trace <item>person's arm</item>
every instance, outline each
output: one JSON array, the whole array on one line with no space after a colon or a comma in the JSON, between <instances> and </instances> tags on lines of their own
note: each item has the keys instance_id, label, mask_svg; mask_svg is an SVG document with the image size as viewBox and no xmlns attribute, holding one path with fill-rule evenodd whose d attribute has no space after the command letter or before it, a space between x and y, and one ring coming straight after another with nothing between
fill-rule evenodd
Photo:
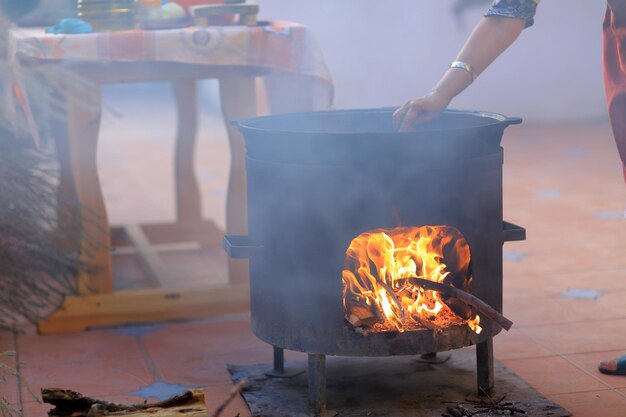
<instances>
[{"instance_id":1,"label":"person's arm","mask_svg":"<svg viewBox=\"0 0 626 417\"><path fill-rule=\"evenodd\" d=\"M395 129L402 132L411 130L435 117L446 108L452 99L470 85L475 77L481 73L504 51L515 41L522 31L526 23L524 19L498 16L488 16L482 18L469 37L464 46L457 56L456 61L460 61L470 65L474 72L473 77L469 71L461 68L449 68L441 79L427 95L408 101L393 114L393 124Z\"/></svg>"}]
</instances>

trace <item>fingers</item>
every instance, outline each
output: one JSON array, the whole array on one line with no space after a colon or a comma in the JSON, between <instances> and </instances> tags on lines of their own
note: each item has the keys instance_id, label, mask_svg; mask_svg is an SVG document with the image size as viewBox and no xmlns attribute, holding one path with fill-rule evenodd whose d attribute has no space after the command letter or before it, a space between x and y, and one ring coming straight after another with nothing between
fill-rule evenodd
<instances>
[{"instance_id":1,"label":"fingers","mask_svg":"<svg viewBox=\"0 0 626 417\"><path fill-rule=\"evenodd\" d=\"M400 126L398 130L400 132L407 132L412 130L417 127L417 123L420 117L423 113L423 111L420 107L416 106L411 106L405 115Z\"/></svg>"},{"instance_id":2,"label":"fingers","mask_svg":"<svg viewBox=\"0 0 626 417\"><path fill-rule=\"evenodd\" d=\"M426 112L419 100L411 100L406 103L393 114L392 120L394 129L400 132L405 132L413 130L419 123L421 118Z\"/></svg>"},{"instance_id":3,"label":"fingers","mask_svg":"<svg viewBox=\"0 0 626 417\"><path fill-rule=\"evenodd\" d=\"M404 118L404 116L408 110L407 104L405 104L394 112L392 116L392 121L393 129L397 131L400 127Z\"/></svg>"},{"instance_id":4,"label":"fingers","mask_svg":"<svg viewBox=\"0 0 626 417\"><path fill-rule=\"evenodd\" d=\"M406 103L393 114L392 120L394 129L399 132L407 132L415 130L418 126L435 118L446 108L450 101L444 97L436 94L430 94L423 97L407 101Z\"/></svg>"}]
</instances>

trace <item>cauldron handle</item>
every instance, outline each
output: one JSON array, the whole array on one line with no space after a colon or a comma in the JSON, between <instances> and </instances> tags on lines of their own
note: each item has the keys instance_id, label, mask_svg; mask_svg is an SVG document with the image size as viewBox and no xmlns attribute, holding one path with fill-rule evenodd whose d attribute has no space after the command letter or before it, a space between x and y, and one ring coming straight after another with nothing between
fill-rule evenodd
<instances>
[{"instance_id":1,"label":"cauldron handle","mask_svg":"<svg viewBox=\"0 0 626 417\"><path fill-rule=\"evenodd\" d=\"M523 120L522 118L518 117L507 117L505 121L505 123L508 125L506 126L521 124Z\"/></svg>"},{"instance_id":2,"label":"cauldron handle","mask_svg":"<svg viewBox=\"0 0 626 417\"><path fill-rule=\"evenodd\" d=\"M260 246L250 246L248 242L248 235L226 235L223 239L223 248L231 258L236 259L249 259L253 253L258 252L264 248Z\"/></svg>"},{"instance_id":3,"label":"cauldron handle","mask_svg":"<svg viewBox=\"0 0 626 417\"><path fill-rule=\"evenodd\" d=\"M526 229L522 227L509 222L503 221L503 242L517 241L521 241L526 240Z\"/></svg>"}]
</instances>

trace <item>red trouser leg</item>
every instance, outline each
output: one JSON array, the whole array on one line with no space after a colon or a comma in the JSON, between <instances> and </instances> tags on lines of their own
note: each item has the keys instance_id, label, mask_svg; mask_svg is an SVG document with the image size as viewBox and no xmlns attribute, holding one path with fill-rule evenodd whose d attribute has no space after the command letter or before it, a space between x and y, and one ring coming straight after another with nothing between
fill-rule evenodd
<instances>
[{"instance_id":1,"label":"red trouser leg","mask_svg":"<svg viewBox=\"0 0 626 417\"><path fill-rule=\"evenodd\" d=\"M607 105L611 124L617 147L624 167L624 179L626 183L626 0L609 0L603 28L604 38L603 67Z\"/></svg>"}]
</instances>

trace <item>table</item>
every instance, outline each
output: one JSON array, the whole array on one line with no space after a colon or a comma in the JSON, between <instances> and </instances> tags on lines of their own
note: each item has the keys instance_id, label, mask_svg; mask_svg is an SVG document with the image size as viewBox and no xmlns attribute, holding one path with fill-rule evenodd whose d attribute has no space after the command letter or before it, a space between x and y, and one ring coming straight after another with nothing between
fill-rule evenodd
<instances>
[{"instance_id":1,"label":"table","mask_svg":"<svg viewBox=\"0 0 626 417\"><path fill-rule=\"evenodd\" d=\"M87 265L78 278L78 296L67 296L59 309L38 324L40 333L83 330L91 326L173 319L241 311L248 309L247 264L231 260L228 285L189 290L154 289L114 291L110 247L115 238L129 240L136 247L151 278L157 283L166 272L151 245L149 235L160 234L179 240L195 235L204 244L221 245L222 232L212 222L202 219L200 195L193 165L197 119L196 79L215 78L219 80L224 121L252 117L259 114L257 88L263 84L270 113L323 109L331 106L333 95L332 82L315 38L305 26L288 22L271 22L252 27L239 26L195 27L167 30L114 32L76 35L50 35L34 29L17 29L12 32L12 55L21 63L24 75L31 68L37 68L60 98L66 115L54 129L60 166L59 198L80 203L79 208L59 213L59 226L69 228L79 219L81 234L64 243L71 249L82 248L82 259ZM177 221L172 224L146 225L129 225L118 230L110 230L105 203L99 183L96 157L101 109L101 88L104 84L141 82L168 81L173 87L179 118L175 155ZM231 159L226 208L226 234L247 234L244 141L235 126L227 125Z\"/></svg>"}]
</instances>

